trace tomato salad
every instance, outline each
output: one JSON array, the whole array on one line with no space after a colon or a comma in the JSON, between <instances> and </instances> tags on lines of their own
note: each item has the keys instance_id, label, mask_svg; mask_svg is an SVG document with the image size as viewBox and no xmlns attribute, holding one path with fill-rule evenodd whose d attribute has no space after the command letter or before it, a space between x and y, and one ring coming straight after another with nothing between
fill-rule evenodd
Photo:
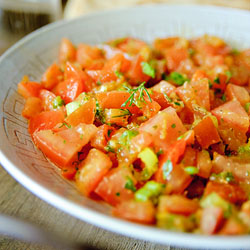
<instances>
[{"instance_id":1,"label":"tomato salad","mask_svg":"<svg viewBox=\"0 0 250 250\"><path fill-rule=\"evenodd\" d=\"M40 82L30 81L26 75L18 85L18 91L26 100L22 115L29 120L28 129L36 146L56 165L60 168L64 178L74 181L79 192L88 197L104 201L112 206L112 213L116 216L139 223L154 224L161 228L170 230L208 234L218 234L235 235L250 233L250 132L249 125L250 103L250 50L239 51L230 47L226 42L217 37L205 35L201 37L189 40L179 37L174 37L157 39L150 45L141 40L128 37L116 39L97 46L80 43L76 48L69 39L64 38L60 45L58 63L54 63L46 70Z\"/></svg>"}]
</instances>

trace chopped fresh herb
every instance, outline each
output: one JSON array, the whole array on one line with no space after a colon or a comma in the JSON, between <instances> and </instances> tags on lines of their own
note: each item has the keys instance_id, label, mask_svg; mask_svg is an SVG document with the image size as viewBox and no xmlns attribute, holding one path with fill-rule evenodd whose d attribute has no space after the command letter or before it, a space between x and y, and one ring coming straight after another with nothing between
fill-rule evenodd
<instances>
[{"instance_id":1,"label":"chopped fresh herb","mask_svg":"<svg viewBox=\"0 0 250 250\"><path fill-rule=\"evenodd\" d=\"M232 76L232 73L230 71L226 71L225 73L227 77L226 83L227 81L227 84L230 80Z\"/></svg>"},{"instance_id":2,"label":"chopped fresh herb","mask_svg":"<svg viewBox=\"0 0 250 250\"><path fill-rule=\"evenodd\" d=\"M127 91L131 94L129 98L120 106L122 107L126 107L126 106L129 102L129 107L133 105L131 104L137 104L137 101L145 102L144 96L144 92L146 93L151 103L152 101L152 100L147 90L144 85L145 85L145 82L144 82L142 83L138 86L138 87L134 89L127 87L126 88ZM139 92L139 96L137 100L135 100L135 95L138 90Z\"/></svg>"},{"instance_id":3,"label":"chopped fresh herb","mask_svg":"<svg viewBox=\"0 0 250 250\"><path fill-rule=\"evenodd\" d=\"M100 81L97 81L96 83L99 87L102 83Z\"/></svg>"},{"instance_id":4,"label":"chopped fresh herb","mask_svg":"<svg viewBox=\"0 0 250 250\"><path fill-rule=\"evenodd\" d=\"M143 73L144 73L149 76L153 78L155 78L155 70L150 64L146 62L142 62L141 65Z\"/></svg>"},{"instance_id":5,"label":"chopped fresh herb","mask_svg":"<svg viewBox=\"0 0 250 250\"><path fill-rule=\"evenodd\" d=\"M61 128L64 126L68 128L71 128L71 125L64 122L65 123L63 123L58 127Z\"/></svg>"},{"instance_id":6,"label":"chopped fresh herb","mask_svg":"<svg viewBox=\"0 0 250 250\"><path fill-rule=\"evenodd\" d=\"M171 161L169 160L168 160L164 163L163 168L163 177L166 181L168 178L168 177L172 171L173 170L173 166Z\"/></svg>"},{"instance_id":7,"label":"chopped fresh herb","mask_svg":"<svg viewBox=\"0 0 250 250\"><path fill-rule=\"evenodd\" d=\"M162 149L160 149L157 153L156 152L157 156L159 156L164 153Z\"/></svg>"},{"instance_id":8,"label":"chopped fresh herb","mask_svg":"<svg viewBox=\"0 0 250 250\"><path fill-rule=\"evenodd\" d=\"M178 102L174 102L175 105L180 106L182 105Z\"/></svg>"},{"instance_id":9,"label":"chopped fresh herb","mask_svg":"<svg viewBox=\"0 0 250 250\"><path fill-rule=\"evenodd\" d=\"M249 112L250 104L250 102L249 102L247 103L246 103L244 107L247 113Z\"/></svg>"},{"instance_id":10,"label":"chopped fresh herb","mask_svg":"<svg viewBox=\"0 0 250 250\"><path fill-rule=\"evenodd\" d=\"M224 182L231 183L235 181L234 177L232 173L233 172L222 172L218 174L213 173L210 177L210 180L215 181Z\"/></svg>"},{"instance_id":11,"label":"chopped fresh herb","mask_svg":"<svg viewBox=\"0 0 250 250\"><path fill-rule=\"evenodd\" d=\"M197 168L193 166L189 166L184 168L185 172L189 174L190 175L194 175L198 173L199 172L198 168Z\"/></svg>"},{"instance_id":12,"label":"chopped fresh herb","mask_svg":"<svg viewBox=\"0 0 250 250\"><path fill-rule=\"evenodd\" d=\"M226 101L226 97L224 93L221 98L223 102L224 101L225 102Z\"/></svg>"},{"instance_id":13,"label":"chopped fresh herb","mask_svg":"<svg viewBox=\"0 0 250 250\"><path fill-rule=\"evenodd\" d=\"M122 114L120 115L112 116L112 118L116 118L121 117L128 116L132 115L130 111L127 109L120 109Z\"/></svg>"},{"instance_id":14,"label":"chopped fresh herb","mask_svg":"<svg viewBox=\"0 0 250 250\"><path fill-rule=\"evenodd\" d=\"M63 140L64 145L66 142L66 140Z\"/></svg>"},{"instance_id":15,"label":"chopped fresh herb","mask_svg":"<svg viewBox=\"0 0 250 250\"><path fill-rule=\"evenodd\" d=\"M213 85L210 79L208 80L209 86L210 90L213 86Z\"/></svg>"},{"instance_id":16,"label":"chopped fresh herb","mask_svg":"<svg viewBox=\"0 0 250 250\"><path fill-rule=\"evenodd\" d=\"M109 129L108 128L107 134L109 138L113 130Z\"/></svg>"},{"instance_id":17,"label":"chopped fresh herb","mask_svg":"<svg viewBox=\"0 0 250 250\"><path fill-rule=\"evenodd\" d=\"M240 51L239 50L234 48L234 49L231 50L231 54L236 55L240 54Z\"/></svg>"},{"instance_id":18,"label":"chopped fresh herb","mask_svg":"<svg viewBox=\"0 0 250 250\"><path fill-rule=\"evenodd\" d=\"M192 48L188 48L188 53L191 57L192 56L195 54L195 50Z\"/></svg>"},{"instance_id":19,"label":"chopped fresh herb","mask_svg":"<svg viewBox=\"0 0 250 250\"><path fill-rule=\"evenodd\" d=\"M218 76L213 80L213 81L218 84L220 84L220 80Z\"/></svg>"},{"instance_id":20,"label":"chopped fresh herb","mask_svg":"<svg viewBox=\"0 0 250 250\"><path fill-rule=\"evenodd\" d=\"M190 81L189 80L186 76L181 74L177 72L171 72L169 76L168 75L167 80L171 80L176 84L180 86L184 84L186 81Z\"/></svg>"},{"instance_id":21,"label":"chopped fresh herb","mask_svg":"<svg viewBox=\"0 0 250 250\"><path fill-rule=\"evenodd\" d=\"M172 102L172 99L165 93L163 93L163 94L165 98L168 102Z\"/></svg>"},{"instance_id":22,"label":"chopped fresh herb","mask_svg":"<svg viewBox=\"0 0 250 250\"><path fill-rule=\"evenodd\" d=\"M115 73L115 75L119 78L120 78L124 75L122 73L116 70Z\"/></svg>"},{"instance_id":23,"label":"chopped fresh herb","mask_svg":"<svg viewBox=\"0 0 250 250\"><path fill-rule=\"evenodd\" d=\"M117 192L116 195L117 196L119 197L120 196L120 192Z\"/></svg>"},{"instance_id":24,"label":"chopped fresh herb","mask_svg":"<svg viewBox=\"0 0 250 250\"><path fill-rule=\"evenodd\" d=\"M176 124L172 124L171 127L174 128L176 127Z\"/></svg>"},{"instance_id":25,"label":"chopped fresh herb","mask_svg":"<svg viewBox=\"0 0 250 250\"><path fill-rule=\"evenodd\" d=\"M180 140L184 138L184 135L182 135L178 137L177 140Z\"/></svg>"},{"instance_id":26,"label":"chopped fresh herb","mask_svg":"<svg viewBox=\"0 0 250 250\"><path fill-rule=\"evenodd\" d=\"M130 177L127 177L127 180L125 184L125 188L132 191L133 192L137 191L136 190L136 186L135 188L133 181Z\"/></svg>"},{"instance_id":27,"label":"chopped fresh herb","mask_svg":"<svg viewBox=\"0 0 250 250\"><path fill-rule=\"evenodd\" d=\"M137 135L138 133L137 131L133 130L127 130L125 131L124 131L122 135L119 138L119 143L124 146L126 146L130 144L131 139Z\"/></svg>"},{"instance_id":28,"label":"chopped fresh herb","mask_svg":"<svg viewBox=\"0 0 250 250\"><path fill-rule=\"evenodd\" d=\"M65 104L63 99L59 96L57 96L53 101L53 108L56 109L59 107L63 106Z\"/></svg>"},{"instance_id":29,"label":"chopped fresh herb","mask_svg":"<svg viewBox=\"0 0 250 250\"><path fill-rule=\"evenodd\" d=\"M105 148L106 151L109 152L115 153L114 147L113 149L110 145L107 145Z\"/></svg>"}]
</instances>

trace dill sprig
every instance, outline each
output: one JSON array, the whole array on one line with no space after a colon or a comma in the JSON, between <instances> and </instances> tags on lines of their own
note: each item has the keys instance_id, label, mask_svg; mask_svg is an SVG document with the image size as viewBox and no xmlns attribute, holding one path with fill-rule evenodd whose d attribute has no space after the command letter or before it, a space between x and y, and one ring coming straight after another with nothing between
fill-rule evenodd
<instances>
[{"instance_id":1,"label":"dill sprig","mask_svg":"<svg viewBox=\"0 0 250 250\"><path fill-rule=\"evenodd\" d=\"M126 107L126 106L129 102L129 107L133 105L131 104L135 104L136 105L138 101L140 101L146 103L145 98L144 100L145 93L144 95L144 91L148 97L151 103L152 101L152 100L147 90L144 85L145 85L145 81L138 86L138 87L133 89L126 86L125 87L126 90L131 94L129 98L120 106L122 107ZM135 98L135 95L138 91L139 92L139 96L136 100Z\"/></svg>"}]
</instances>

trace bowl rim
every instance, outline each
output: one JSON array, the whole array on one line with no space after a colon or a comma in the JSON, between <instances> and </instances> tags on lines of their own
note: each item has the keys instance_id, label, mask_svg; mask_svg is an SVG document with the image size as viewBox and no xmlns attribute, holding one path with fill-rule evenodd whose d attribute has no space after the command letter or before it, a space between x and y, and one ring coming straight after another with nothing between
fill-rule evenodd
<instances>
[{"instance_id":1,"label":"bowl rim","mask_svg":"<svg viewBox=\"0 0 250 250\"><path fill-rule=\"evenodd\" d=\"M139 239L162 244L181 247L200 248L201 244L210 247L208 248L233 249L249 249L250 243L250 236L246 235L229 237L216 235L217 236L209 236L187 233L182 233L169 231L150 226L143 225L123 220L110 215L106 215L102 213L80 205L50 190L27 176L6 157L0 148L0 163L10 175L29 191L39 198L60 210L72 216L88 223L102 228L106 230L126 236ZM24 37L0 56L0 66L8 56L15 52L22 45L48 31L64 25L86 20L92 18L104 16L119 12L129 12L132 10L136 11L137 10L143 11L144 8L160 8L163 6L170 9L173 8L185 8L186 11L195 9L198 10L206 8L207 10L221 13L226 12L231 12L237 14L250 16L250 11L225 7L221 7L208 5L182 4L146 4L139 6L100 11L69 20L61 20L43 27Z\"/></svg>"}]
</instances>

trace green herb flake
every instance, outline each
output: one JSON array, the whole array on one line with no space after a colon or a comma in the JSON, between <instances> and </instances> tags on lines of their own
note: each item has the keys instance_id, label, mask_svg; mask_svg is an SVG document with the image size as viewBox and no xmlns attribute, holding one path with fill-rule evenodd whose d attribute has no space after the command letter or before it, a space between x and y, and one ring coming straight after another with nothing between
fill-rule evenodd
<instances>
[{"instance_id":1,"label":"green herb flake","mask_svg":"<svg viewBox=\"0 0 250 250\"><path fill-rule=\"evenodd\" d=\"M109 138L113 130L109 129L108 128L107 134Z\"/></svg>"},{"instance_id":2,"label":"green herb flake","mask_svg":"<svg viewBox=\"0 0 250 250\"><path fill-rule=\"evenodd\" d=\"M145 87L145 81L138 86L138 87L133 89L128 87L125 87L127 91L131 94L129 98L120 106L122 107L126 107L128 103L129 108L133 104L135 104L136 105L138 101L146 103L144 97L145 96L144 91L148 97L150 102L152 102L152 100L149 94L147 89ZM135 99L135 95L137 91L139 92L139 96L138 99Z\"/></svg>"},{"instance_id":3,"label":"green herb flake","mask_svg":"<svg viewBox=\"0 0 250 250\"><path fill-rule=\"evenodd\" d=\"M63 143L66 144L66 140L63 140Z\"/></svg>"},{"instance_id":4,"label":"green herb flake","mask_svg":"<svg viewBox=\"0 0 250 250\"><path fill-rule=\"evenodd\" d=\"M250 102L249 102L247 103L246 103L244 107L247 113L249 112L250 104Z\"/></svg>"},{"instance_id":5,"label":"green herb flake","mask_svg":"<svg viewBox=\"0 0 250 250\"><path fill-rule=\"evenodd\" d=\"M171 127L174 128L176 127L176 124L172 124Z\"/></svg>"},{"instance_id":6,"label":"green herb flake","mask_svg":"<svg viewBox=\"0 0 250 250\"><path fill-rule=\"evenodd\" d=\"M133 181L130 177L127 177L127 180L125 184L125 188L132 191L133 192L137 191L136 190L136 186L135 188Z\"/></svg>"},{"instance_id":7,"label":"green herb flake","mask_svg":"<svg viewBox=\"0 0 250 250\"><path fill-rule=\"evenodd\" d=\"M213 85L210 79L208 80L209 86L210 90L213 86Z\"/></svg>"},{"instance_id":8,"label":"green herb flake","mask_svg":"<svg viewBox=\"0 0 250 250\"><path fill-rule=\"evenodd\" d=\"M232 76L232 73L230 71L226 71L225 73L227 77L226 83L227 81L227 84L230 80Z\"/></svg>"},{"instance_id":9,"label":"green herb flake","mask_svg":"<svg viewBox=\"0 0 250 250\"><path fill-rule=\"evenodd\" d=\"M173 165L171 161L169 160L168 160L164 163L163 168L163 177L166 181L168 178L168 177L172 171L173 169Z\"/></svg>"},{"instance_id":10,"label":"green herb flake","mask_svg":"<svg viewBox=\"0 0 250 250\"><path fill-rule=\"evenodd\" d=\"M71 128L71 125L64 122L65 123L63 123L58 127L61 128L64 126L68 128Z\"/></svg>"},{"instance_id":11,"label":"green herb flake","mask_svg":"<svg viewBox=\"0 0 250 250\"><path fill-rule=\"evenodd\" d=\"M195 54L195 50L192 48L188 48L188 53L190 57L191 55L191 57Z\"/></svg>"},{"instance_id":12,"label":"green herb flake","mask_svg":"<svg viewBox=\"0 0 250 250\"><path fill-rule=\"evenodd\" d=\"M124 75L120 72L116 70L115 72L114 72L117 77L120 78Z\"/></svg>"},{"instance_id":13,"label":"green herb flake","mask_svg":"<svg viewBox=\"0 0 250 250\"><path fill-rule=\"evenodd\" d=\"M59 96L58 96L54 98L53 103L53 108L56 109L64 105L65 103L63 99Z\"/></svg>"},{"instance_id":14,"label":"green herb flake","mask_svg":"<svg viewBox=\"0 0 250 250\"><path fill-rule=\"evenodd\" d=\"M165 98L168 102L172 102L172 99L165 93L163 93L163 94Z\"/></svg>"},{"instance_id":15,"label":"green herb flake","mask_svg":"<svg viewBox=\"0 0 250 250\"><path fill-rule=\"evenodd\" d=\"M116 195L117 196L119 197L120 196L120 192L117 192Z\"/></svg>"},{"instance_id":16,"label":"green herb flake","mask_svg":"<svg viewBox=\"0 0 250 250\"><path fill-rule=\"evenodd\" d=\"M124 131L122 135L119 138L119 143L124 146L126 146L130 144L131 139L137 135L138 133L137 131L133 130L127 130L125 131Z\"/></svg>"},{"instance_id":17,"label":"green herb flake","mask_svg":"<svg viewBox=\"0 0 250 250\"><path fill-rule=\"evenodd\" d=\"M156 154L158 157L164 153L162 149L160 149Z\"/></svg>"},{"instance_id":18,"label":"green herb flake","mask_svg":"<svg viewBox=\"0 0 250 250\"><path fill-rule=\"evenodd\" d=\"M155 70L150 64L146 62L142 62L141 65L143 73L144 73L149 76L153 78L155 78Z\"/></svg>"},{"instance_id":19,"label":"green herb flake","mask_svg":"<svg viewBox=\"0 0 250 250\"><path fill-rule=\"evenodd\" d=\"M193 166L187 166L189 167L185 167L184 170L184 171L190 175L194 175L198 173L199 172L198 168L197 168Z\"/></svg>"},{"instance_id":20,"label":"green herb flake","mask_svg":"<svg viewBox=\"0 0 250 250\"><path fill-rule=\"evenodd\" d=\"M178 102L174 102L174 103L176 106L180 106L182 105Z\"/></svg>"},{"instance_id":21,"label":"green herb flake","mask_svg":"<svg viewBox=\"0 0 250 250\"><path fill-rule=\"evenodd\" d=\"M95 83L99 86L103 84L99 81L98 81Z\"/></svg>"},{"instance_id":22,"label":"green herb flake","mask_svg":"<svg viewBox=\"0 0 250 250\"><path fill-rule=\"evenodd\" d=\"M176 84L180 86L184 84L186 81L190 81L189 80L186 76L181 74L177 72L171 72L169 76L168 75L167 80L171 80Z\"/></svg>"},{"instance_id":23,"label":"green herb flake","mask_svg":"<svg viewBox=\"0 0 250 250\"><path fill-rule=\"evenodd\" d=\"M218 84L220 84L220 80L218 76L213 80L213 81Z\"/></svg>"},{"instance_id":24,"label":"green herb flake","mask_svg":"<svg viewBox=\"0 0 250 250\"><path fill-rule=\"evenodd\" d=\"M121 117L128 116L132 115L130 111L127 109L121 109L122 114L120 115L112 116L112 118L117 118Z\"/></svg>"},{"instance_id":25,"label":"green herb flake","mask_svg":"<svg viewBox=\"0 0 250 250\"><path fill-rule=\"evenodd\" d=\"M226 101L226 97L224 93L221 98L224 103Z\"/></svg>"},{"instance_id":26,"label":"green herb flake","mask_svg":"<svg viewBox=\"0 0 250 250\"><path fill-rule=\"evenodd\" d=\"M240 51L239 50L234 48L234 49L231 50L231 54L234 55L239 55L240 53Z\"/></svg>"}]
</instances>

